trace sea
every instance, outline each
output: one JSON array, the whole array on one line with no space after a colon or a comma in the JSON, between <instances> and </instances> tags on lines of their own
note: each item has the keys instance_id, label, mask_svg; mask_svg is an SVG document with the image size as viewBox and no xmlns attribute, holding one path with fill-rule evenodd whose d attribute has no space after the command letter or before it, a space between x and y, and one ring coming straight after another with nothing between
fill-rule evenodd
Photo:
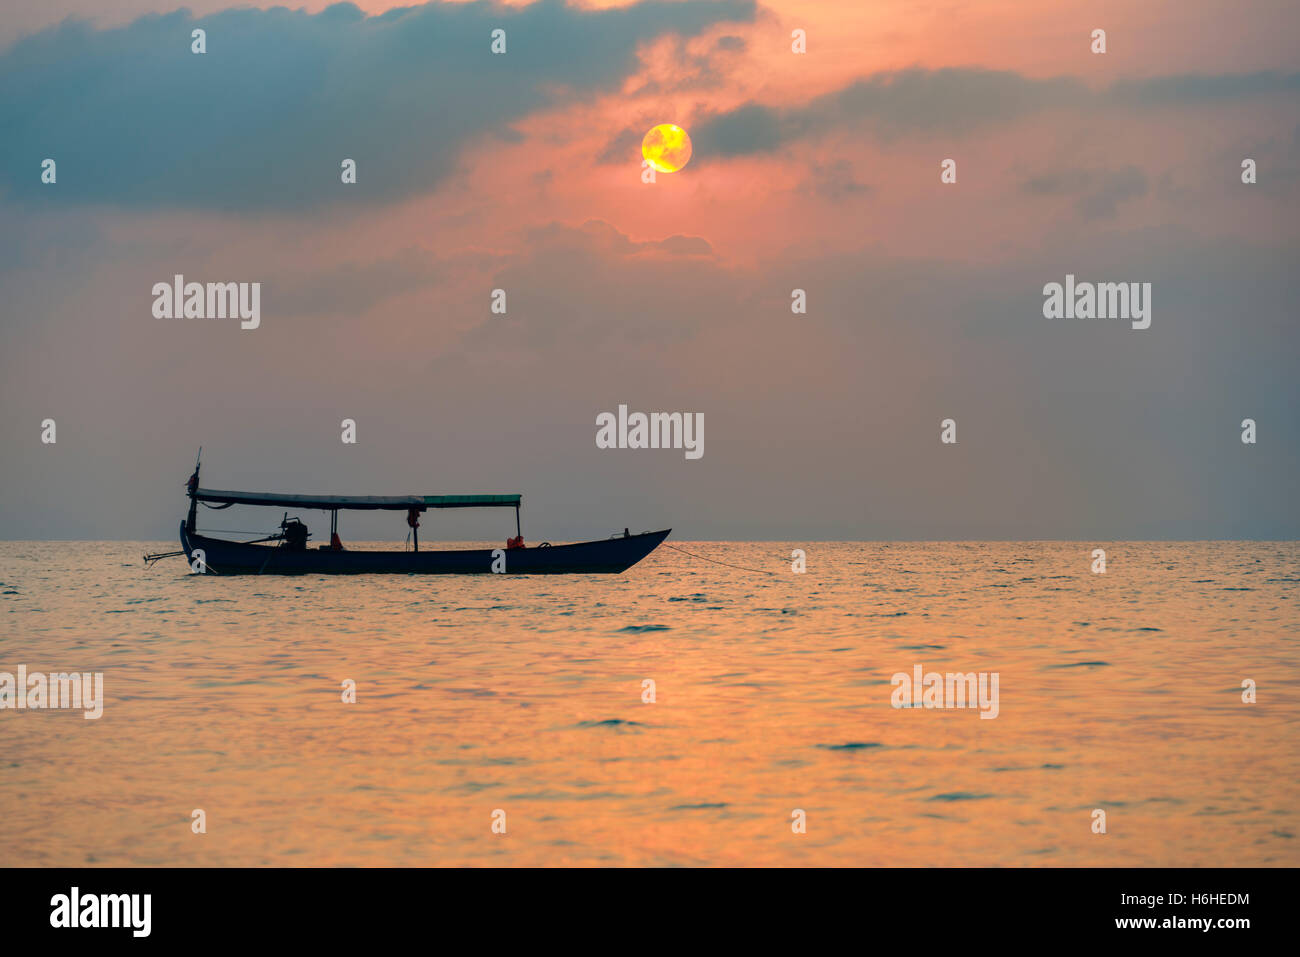
<instances>
[{"instance_id":1,"label":"sea","mask_svg":"<svg viewBox=\"0 0 1300 957\"><path fill-rule=\"evenodd\" d=\"M1038 542L894 543L668 542L637 566L618 576L474 576L228 577L191 575L182 558L144 565L142 553L176 548L168 542L0 542L0 673L102 672L102 716L87 720L83 709L0 709L0 866L1300 866L1300 544L1293 542ZM901 680L919 673L997 675L997 713L940 695L899 704Z\"/></svg>"}]
</instances>

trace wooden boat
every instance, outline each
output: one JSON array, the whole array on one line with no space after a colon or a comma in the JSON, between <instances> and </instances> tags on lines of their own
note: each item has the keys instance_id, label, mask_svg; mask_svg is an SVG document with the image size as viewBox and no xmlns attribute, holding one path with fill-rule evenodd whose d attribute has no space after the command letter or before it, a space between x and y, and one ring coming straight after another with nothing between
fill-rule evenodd
<instances>
[{"instance_id":1,"label":"wooden boat","mask_svg":"<svg viewBox=\"0 0 1300 957\"><path fill-rule=\"evenodd\" d=\"M557 545L524 546L520 525L520 494L477 494L381 496L315 495L226 491L198 487L199 465L186 486L190 502L187 518L180 525L181 551L144 556L147 562L183 554L195 571L217 574L489 574L495 572L508 574L621 573L637 563L664 541L672 529L632 534L628 530L604 540ZM419 516L430 508L515 508L516 536L499 549L419 550ZM404 512L414 547L408 551L352 550L344 548L337 534L339 510L387 510ZM221 509L236 505L263 506L286 510L277 534L244 542L209 537L196 530L198 505ZM287 509L324 511L330 513L330 544L309 545L310 533L301 519L289 516Z\"/></svg>"}]
</instances>

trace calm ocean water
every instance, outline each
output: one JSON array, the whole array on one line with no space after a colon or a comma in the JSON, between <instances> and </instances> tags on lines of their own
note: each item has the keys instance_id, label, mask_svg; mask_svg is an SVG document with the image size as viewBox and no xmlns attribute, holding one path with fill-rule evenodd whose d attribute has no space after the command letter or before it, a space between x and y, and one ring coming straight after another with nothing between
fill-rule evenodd
<instances>
[{"instance_id":1,"label":"calm ocean water","mask_svg":"<svg viewBox=\"0 0 1300 957\"><path fill-rule=\"evenodd\" d=\"M139 555L174 543L1 543L0 554L0 671L103 671L106 702L97 722L76 712L0 711L0 863L40 865L1300 865L1300 669L1297 660L1300 543L967 543L963 544L675 543L691 552L773 574L714 565L664 548L621 577L189 577L180 559L144 569ZM891 676L920 664L928 672L999 672L999 712L891 708ZM790 551L807 549L807 574L791 574ZM1091 550L1106 547L1107 573L1091 574ZM191 833L193 809L206 811L207 834ZM1242 703L1242 680L1257 682L1258 702ZM1093 809L1107 812L1107 833L1092 833ZM356 704L341 702L343 680L356 681ZM793 810L806 812L806 834L791 832ZM495 809L506 811L506 834L491 831ZM642 703L643 680L655 681L656 702Z\"/></svg>"}]
</instances>

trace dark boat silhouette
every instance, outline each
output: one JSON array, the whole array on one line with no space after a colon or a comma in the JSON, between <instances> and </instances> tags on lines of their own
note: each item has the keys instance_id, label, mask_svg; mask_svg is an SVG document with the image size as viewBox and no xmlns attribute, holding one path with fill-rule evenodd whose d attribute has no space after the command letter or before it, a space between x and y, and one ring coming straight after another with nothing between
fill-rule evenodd
<instances>
[{"instance_id":1,"label":"dark boat silhouette","mask_svg":"<svg viewBox=\"0 0 1300 957\"><path fill-rule=\"evenodd\" d=\"M384 496L317 495L228 491L200 488L198 464L186 487L190 502L187 518L180 524L181 551L144 556L147 562L183 554L195 570L220 575L243 574L493 574L569 574L620 573L636 564L666 539L672 529L631 534L628 530L604 540L557 545L524 546L520 526L520 494L475 494ZM430 508L515 508L517 534L501 549L419 550L419 516ZM196 512L200 504L219 509L240 505L327 511L331 519L331 543L312 546L306 525L286 511L278 533L246 543L209 537L197 531ZM344 548L337 534L339 510L403 510L413 539L413 551L351 550Z\"/></svg>"}]
</instances>

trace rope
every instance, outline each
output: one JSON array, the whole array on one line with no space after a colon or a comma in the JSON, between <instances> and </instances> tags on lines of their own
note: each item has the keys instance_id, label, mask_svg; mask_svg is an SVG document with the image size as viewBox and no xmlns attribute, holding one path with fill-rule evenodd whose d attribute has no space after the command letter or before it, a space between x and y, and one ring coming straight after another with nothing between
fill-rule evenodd
<instances>
[{"instance_id":1,"label":"rope","mask_svg":"<svg viewBox=\"0 0 1300 957\"><path fill-rule=\"evenodd\" d=\"M775 575L775 572L742 566L705 557L688 552L670 543L664 542L661 545L675 550L691 557L717 564L762 574Z\"/></svg>"}]
</instances>

